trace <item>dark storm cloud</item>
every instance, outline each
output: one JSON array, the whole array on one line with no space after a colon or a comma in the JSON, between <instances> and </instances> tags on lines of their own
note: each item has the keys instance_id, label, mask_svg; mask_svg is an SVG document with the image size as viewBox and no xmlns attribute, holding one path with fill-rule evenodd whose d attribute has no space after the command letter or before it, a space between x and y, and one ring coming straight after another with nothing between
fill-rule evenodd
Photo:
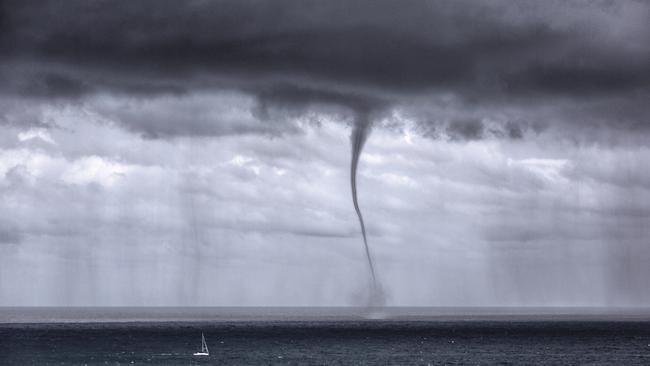
<instances>
[{"instance_id":1,"label":"dark storm cloud","mask_svg":"<svg viewBox=\"0 0 650 366\"><path fill-rule=\"evenodd\" d=\"M557 93L571 95L579 95L603 93L609 93L646 88L650 79L650 68L647 64L647 59L639 63L633 62L629 63L615 59L609 60L598 55L591 55L587 52L586 57L597 57L597 62L590 66L592 60L584 61L585 56L573 55L577 60L567 59L540 65L533 65L514 77L510 83L513 90L521 90L526 91L531 89L549 93Z\"/></svg>"},{"instance_id":2,"label":"dark storm cloud","mask_svg":"<svg viewBox=\"0 0 650 366\"><path fill-rule=\"evenodd\" d=\"M50 72L38 72L33 75L21 75L21 79L11 79L11 77L5 77L14 83L8 86L17 90L20 95L48 98L53 97L78 97L91 91L91 89L81 81L67 76L63 74Z\"/></svg>"},{"instance_id":3,"label":"dark storm cloud","mask_svg":"<svg viewBox=\"0 0 650 366\"><path fill-rule=\"evenodd\" d=\"M593 38L593 30L568 23L553 27L549 24L553 19L530 18L526 14L534 3L496 3L490 6L473 3L444 1L426 2L349 1L343 2L296 1L264 2L247 1L187 2L136 1L128 3L71 1L46 3L23 1L6 1L3 8L5 31L1 43L7 61L47 62L57 66L74 65L106 76L94 75L99 85L111 85L111 74L137 74L142 77L169 78L183 83L205 72L242 78L292 77L336 82L352 86L363 85L401 91L446 87L493 88L504 82L516 90L576 93L631 89L646 86L648 81L647 50L607 49L617 45ZM74 93L83 88L74 78L50 72L40 76L42 88L52 92ZM512 6L522 8L521 22L516 15L499 15L499 11ZM611 11L608 7L582 3L586 9Z\"/></svg>"},{"instance_id":4,"label":"dark storm cloud","mask_svg":"<svg viewBox=\"0 0 650 366\"><path fill-rule=\"evenodd\" d=\"M446 132L452 140L477 140L482 138L484 133L484 127L483 123L479 120L473 119L469 119L465 120L460 120L452 121L449 126L447 126Z\"/></svg>"},{"instance_id":5,"label":"dark storm cloud","mask_svg":"<svg viewBox=\"0 0 650 366\"><path fill-rule=\"evenodd\" d=\"M339 92L331 90L322 90L289 84L280 84L280 85L259 89L255 92L257 95L261 111L265 112L269 106L277 109L300 110L308 107L314 104L327 104L345 107L351 110L362 113L380 109L387 102L378 98L354 92Z\"/></svg>"},{"instance_id":6,"label":"dark storm cloud","mask_svg":"<svg viewBox=\"0 0 650 366\"><path fill-rule=\"evenodd\" d=\"M508 121L505 126L506 130L507 136L512 139L519 139L523 138L523 131L522 126L518 123L514 121Z\"/></svg>"},{"instance_id":7,"label":"dark storm cloud","mask_svg":"<svg viewBox=\"0 0 650 366\"><path fill-rule=\"evenodd\" d=\"M480 40L477 46L471 45L472 39L451 42L430 37L429 21L439 22L448 14L463 21L460 11L445 4L441 13L414 3L404 6L388 3L358 3L278 2L274 3L242 2L181 3L173 2L139 2L117 6L110 2L73 2L44 4L6 3L8 30L3 38L3 50L17 59L40 60L55 63L76 65L109 73L109 78L96 80L99 84L110 84L110 73L143 73L152 77L192 78L194 73L230 74L238 78L281 77L302 75L311 78L355 85L362 84L401 89L416 89L453 83L467 76L476 60L489 46L503 50L515 49L548 36L524 29L524 34L503 31L503 40L490 39ZM399 19L419 22L415 29L400 25ZM424 18L417 13L430 15L429 19Z\"/></svg>"},{"instance_id":8,"label":"dark storm cloud","mask_svg":"<svg viewBox=\"0 0 650 366\"><path fill-rule=\"evenodd\" d=\"M315 102L341 105L359 112L391 105L410 96L438 92L453 93L472 105L491 101L503 104L540 103L551 97L584 99L599 96L647 95L650 82L650 47L644 41L650 29L649 5L639 2L584 2L552 3L543 7L538 2L392 1L223 1L209 2L141 1L122 3L103 1L76 1L56 2L4 1L2 8L0 79L4 93L42 97L73 97L96 92L113 92L143 95L176 93L216 88L238 89L259 97L262 112L271 104L295 111ZM147 136L166 136L180 131L144 131ZM636 18L630 20L624 6L633 7ZM515 139L522 135L515 130L509 130Z\"/></svg>"}]
</instances>

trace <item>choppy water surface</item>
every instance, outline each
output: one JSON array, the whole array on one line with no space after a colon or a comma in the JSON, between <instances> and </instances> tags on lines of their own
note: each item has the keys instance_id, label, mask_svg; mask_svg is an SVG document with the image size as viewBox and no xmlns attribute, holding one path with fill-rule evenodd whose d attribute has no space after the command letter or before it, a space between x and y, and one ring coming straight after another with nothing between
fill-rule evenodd
<instances>
[{"instance_id":1,"label":"choppy water surface","mask_svg":"<svg viewBox=\"0 0 650 366\"><path fill-rule=\"evenodd\" d=\"M553 319L549 316L526 321L527 316L469 316L464 319L428 318L421 315L397 319L373 320L340 315L341 319L330 319L331 315L296 320L288 312L283 319L230 321L220 317L216 320L121 322L89 322L29 323L7 322L6 309L4 323L0 325L0 365L129 365L134 364L165 365L467 365L650 365L650 322L642 319L571 320L566 318ZM212 355L206 358L193 357L192 353L199 350L201 331L205 334Z\"/></svg>"}]
</instances>

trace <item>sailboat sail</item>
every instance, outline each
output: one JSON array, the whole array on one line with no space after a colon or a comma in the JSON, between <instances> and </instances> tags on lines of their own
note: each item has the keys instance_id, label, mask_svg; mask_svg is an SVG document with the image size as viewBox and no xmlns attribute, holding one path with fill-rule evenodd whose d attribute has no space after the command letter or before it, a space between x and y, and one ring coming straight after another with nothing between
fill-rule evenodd
<instances>
[{"instance_id":1,"label":"sailboat sail","mask_svg":"<svg viewBox=\"0 0 650 366\"><path fill-rule=\"evenodd\" d=\"M207 344L205 340L205 338L203 334L202 335L202 352L209 354L209 352Z\"/></svg>"},{"instance_id":2,"label":"sailboat sail","mask_svg":"<svg viewBox=\"0 0 650 366\"><path fill-rule=\"evenodd\" d=\"M201 351L199 352L194 353L195 356L208 356L209 354L209 352L207 344L205 340L204 334L202 332Z\"/></svg>"}]
</instances>

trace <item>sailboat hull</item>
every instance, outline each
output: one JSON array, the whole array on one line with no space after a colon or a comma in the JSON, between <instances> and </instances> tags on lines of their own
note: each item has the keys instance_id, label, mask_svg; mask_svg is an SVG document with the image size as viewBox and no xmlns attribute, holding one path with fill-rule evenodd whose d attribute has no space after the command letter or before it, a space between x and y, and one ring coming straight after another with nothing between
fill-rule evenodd
<instances>
[{"instance_id":1,"label":"sailboat hull","mask_svg":"<svg viewBox=\"0 0 650 366\"><path fill-rule=\"evenodd\" d=\"M192 355L197 356L206 356L210 355L207 353L201 352L197 352Z\"/></svg>"}]
</instances>

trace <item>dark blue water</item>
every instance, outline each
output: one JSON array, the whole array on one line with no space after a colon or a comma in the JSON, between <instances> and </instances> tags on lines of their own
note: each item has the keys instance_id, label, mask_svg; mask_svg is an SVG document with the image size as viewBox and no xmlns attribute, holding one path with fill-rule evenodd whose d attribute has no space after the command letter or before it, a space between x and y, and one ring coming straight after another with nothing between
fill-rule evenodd
<instances>
[{"instance_id":1,"label":"dark blue water","mask_svg":"<svg viewBox=\"0 0 650 366\"><path fill-rule=\"evenodd\" d=\"M551 320L537 319L529 321L499 315L493 319L447 320L443 319L373 320L348 318L341 320L289 320L185 321L110 322L12 323L0 324L0 365L294 365L573 365L650 365L650 322L642 320ZM193 357L192 353L200 349L201 331L205 336L212 355L206 358Z\"/></svg>"}]
</instances>

